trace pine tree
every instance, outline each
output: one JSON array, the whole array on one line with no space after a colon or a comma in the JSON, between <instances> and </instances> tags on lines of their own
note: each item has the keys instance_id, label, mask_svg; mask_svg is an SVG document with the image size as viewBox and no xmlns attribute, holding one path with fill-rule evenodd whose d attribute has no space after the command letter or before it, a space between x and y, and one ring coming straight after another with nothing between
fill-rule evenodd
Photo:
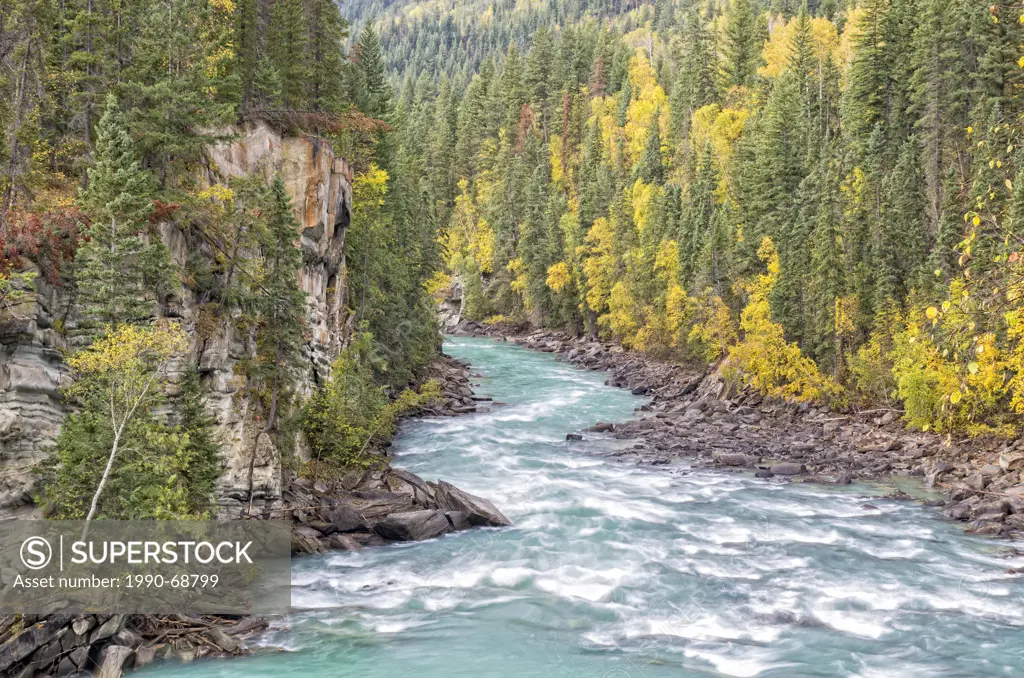
<instances>
[{"instance_id":1,"label":"pine tree","mask_svg":"<svg viewBox=\"0 0 1024 678\"><path fill-rule=\"evenodd\" d=\"M716 64L712 39L711 35L697 11L693 9L688 13L682 36L682 42L686 50L681 59L679 70L670 95L670 110L672 118L672 139L679 148L686 143L693 114L698 109L715 101L718 95Z\"/></svg>"},{"instance_id":2,"label":"pine tree","mask_svg":"<svg viewBox=\"0 0 1024 678\"><path fill-rule=\"evenodd\" d=\"M125 118L114 95L108 95L104 114L97 127L95 162L88 172L89 183L79 199L90 221L85 230L86 237L77 254L77 284L85 327L94 329L103 325L140 322L156 315L156 302L170 284L171 265L166 247L149 229L149 217L152 211L152 183L148 174L140 168L132 141L127 131Z\"/></svg>"},{"instance_id":3,"label":"pine tree","mask_svg":"<svg viewBox=\"0 0 1024 678\"><path fill-rule=\"evenodd\" d=\"M731 0L727 20L724 49L725 57L723 68L726 85L730 87L749 87L753 86L761 59L760 55L765 33L762 22L750 0Z\"/></svg>"},{"instance_id":4,"label":"pine tree","mask_svg":"<svg viewBox=\"0 0 1024 678\"><path fill-rule=\"evenodd\" d=\"M309 94L308 87L313 75L309 46L309 29L303 0L274 0L268 32L267 48L269 63L280 85L280 106L286 109L303 110L309 108Z\"/></svg>"},{"instance_id":5,"label":"pine tree","mask_svg":"<svg viewBox=\"0 0 1024 678\"><path fill-rule=\"evenodd\" d=\"M655 110L648 127L645 148L634 169L634 174L649 184L661 184L664 180L664 162L661 148L662 144L659 123L660 112Z\"/></svg>"},{"instance_id":6,"label":"pine tree","mask_svg":"<svg viewBox=\"0 0 1024 678\"><path fill-rule=\"evenodd\" d=\"M307 0L308 16L310 31L308 43L310 67L309 100L313 111L338 112L344 107L342 85L340 75L343 69L342 47L348 36L348 26L346 21L341 15L337 4L332 0Z\"/></svg>"},{"instance_id":7,"label":"pine tree","mask_svg":"<svg viewBox=\"0 0 1024 678\"><path fill-rule=\"evenodd\" d=\"M305 316L306 297L298 283L298 273L303 264L301 251L295 244L298 226L282 178L277 174L267 189L258 237L261 262L258 278L251 281L255 327L255 356L248 374L252 388L263 396L266 409L265 432L276 431L280 414L301 357Z\"/></svg>"},{"instance_id":8,"label":"pine tree","mask_svg":"<svg viewBox=\"0 0 1024 678\"><path fill-rule=\"evenodd\" d=\"M358 94L357 102L361 110L370 117L388 121L392 112L392 102L393 91L388 81L382 48L376 32L371 24L367 24L361 33L356 48L358 70L361 76L361 90Z\"/></svg>"}]
</instances>

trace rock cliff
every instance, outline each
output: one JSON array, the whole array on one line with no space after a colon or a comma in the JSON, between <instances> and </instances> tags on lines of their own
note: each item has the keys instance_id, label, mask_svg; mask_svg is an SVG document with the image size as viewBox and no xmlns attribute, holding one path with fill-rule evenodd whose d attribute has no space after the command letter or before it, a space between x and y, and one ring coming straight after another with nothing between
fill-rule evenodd
<instances>
[{"instance_id":1,"label":"rock cliff","mask_svg":"<svg viewBox=\"0 0 1024 678\"><path fill-rule=\"evenodd\" d=\"M203 188L256 172L269 177L279 173L286 185L299 226L295 241L302 246L304 265L298 278L307 296L306 368L298 388L308 393L325 374L330 363L345 344L350 328L344 313L346 298L345 234L351 218L351 172L345 160L336 156L328 143L317 137L285 136L260 122L230 131L231 140L210 148L198 180ZM66 413L59 390L69 379L62 352L69 348L68 339L59 330L68 312L67 293L40 282L38 295L18 312L19 318L0 326L0 518L31 515L31 468L44 459ZM193 340L190 355L209 390L208 405L220 429L224 469L217 491L221 517L237 515L243 504L248 504L251 473L255 501L264 509L280 501L283 478L280 452L264 436L254 445L259 428L234 365L245 356L245 341L228 317L212 328L203 326L202 307L205 300L184 284L165 313L178 317ZM158 227L177 264L184 265L189 257L214 257L211 245L171 220Z\"/></svg>"}]
</instances>

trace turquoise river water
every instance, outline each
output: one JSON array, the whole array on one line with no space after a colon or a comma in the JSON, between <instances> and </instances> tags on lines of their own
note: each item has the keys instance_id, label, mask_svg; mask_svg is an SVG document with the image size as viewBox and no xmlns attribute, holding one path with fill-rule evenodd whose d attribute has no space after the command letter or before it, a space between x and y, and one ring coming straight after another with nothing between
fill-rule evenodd
<instances>
[{"instance_id":1,"label":"turquoise river water","mask_svg":"<svg viewBox=\"0 0 1024 678\"><path fill-rule=\"evenodd\" d=\"M1005 569L1024 564L1024 559L1005 556L1006 544L965 536L961 526L942 520L932 508L879 498L880 490L863 486L781 485L738 474L633 465L609 454L632 443L587 434L587 442L565 442L565 434L597 422L631 419L643 399L603 385L603 374L580 371L544 355L488 339L449 339L445 350L469 361L482 376L478 391L506 404L487 413L408 423L395 441L396 464L431 479L441 478L494 501L515 523L514 528L467 531L424 542L299 559L293 569L295 614L274 623L254 657L147 666L135 678L514 677L637 678L731 676L790 678L841 676L891 678L1024 676L1024 584Z\"/></svg>"}]
</instances>

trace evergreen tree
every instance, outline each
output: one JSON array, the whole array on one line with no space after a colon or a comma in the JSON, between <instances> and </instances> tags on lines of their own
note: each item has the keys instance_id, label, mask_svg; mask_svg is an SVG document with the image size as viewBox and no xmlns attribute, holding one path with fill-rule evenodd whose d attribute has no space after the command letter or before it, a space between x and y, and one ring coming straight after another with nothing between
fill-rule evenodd
<instances>
[{"instance_id":1,"label":"evergreen tree","mask_svg":"<svg viewBox=\"0 0 1024 678\"><path fill-rule=\"evenodd\" d=\"M152 183L148 174L139 167L133 143L127 132L125 118L114 95L108 95L104 114L97 127L96 158L94 165L88 172L89 183L80 200L90 220L84 231L86 238L77 255L77 283L85 326L89 328L142 321L157 315L156 302L170 285L170 261L166 248L157 236L149 231L149 217L152 212Z\"/></svg>"},{"instance_id":2,"label":"evergreen tree","mask_svg":"<svg viewBox=\"0 0 1024 678\"><path fill-rule=\"evenodd\" d=\"M280 415L301 356L306 298L298 283L298 273L302 265L302 252L294 245L298 228L283 181L279 175L274 178L266 192L259 230L256 235L259 246L261 263L258 276L251 280L255 329L255 356L247 373L253 390L262 396L266 407L265 432L276 431Z\"/></svg>"},{"instance_id":3,"label":"evergreen tree","mask_svg":"<svg viewBox=\"0 0 1024 678\"><path fill-rule=\"evenodd\" d=\"M310 26L310 34L308 43L310 66L309 98L311 108L316 111L339 112L344 106L342 82L339 76L343 71L342 46L348 37L348 24L341 15L337 4L332 0L307 0L308 21Z\"/></svg>"},{"instance_id":4,"label":"evergreen tree","mask_svg":"<svg viewBox=\"0 0 1024 678\"><path fill-rule=\"evenodd\" d=\"M380 41L372 25L367 24L361 33L356 48L358 71L361 77L361 86L356 98L360 110L371 117L381 120L389 120L392 110L392 88L388 81Z\"/></svg>"},{"instance_id":5,"label":"evergreen tree","mask_svg":"<svg viewBox=\"0 0 1024 678\"><path fill-rule=\"evenodd\" d=\"M267 43L268 61L273 70L273 77L265 71L259 74L261 81L271 77L279 83L279 105L285 109L302 110L309 108L309 94L308 87L314 75L309 50L309 29L303 0L275 0L272 6ZM273 88L261 83L260 90L266 91Z\"/></svg>"},{"instance_id":6,"label":"evergreen tree","mask_svg":"<svg viewBox=\"0 0 1024 678\"><path fill-rule=\"evenodd\" d=\"M638 161L634 170L635 175L650 184L661 184L664 180L664 162L661 149L661 135L659 127L660 112L655 110L648 127L646 144L642 155Z\"/></svg>"},{"instance_id":7,"label":"evergreen tree","mask_svg":"<svg viewBox=\"0 0 1024 678\"><path fill-rule=\"evenodd\" d=\"M762 22L751 0L731 0L726 22L723 69L726 85L730 87L749 87L753 86L761 59L760 55L764 37Z\"/></svg>"}]
</instances>

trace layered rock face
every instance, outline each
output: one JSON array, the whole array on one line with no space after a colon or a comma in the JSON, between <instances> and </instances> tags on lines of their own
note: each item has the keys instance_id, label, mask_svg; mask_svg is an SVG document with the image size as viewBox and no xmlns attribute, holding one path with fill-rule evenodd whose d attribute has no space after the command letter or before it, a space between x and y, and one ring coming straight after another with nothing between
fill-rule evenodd
<instances>
[{"instance_id":1,"label":"layered rock face","mask_svg":"<svg viewBox=\"0 0 1024 678\"><path fill-rule=\"evenodd\" d=\"M302 246L304 265L298 279L307 296L307 344L303 352L308 363L297 387L306 396L325 375L350 333L350 324L344 316L347 289L344 251L345 233L351 218L352 197L350 168L323 139L312 137L284 137L262 123L247 128L239 139L211 148L202 181L208 186L258 172L270 179L278 173L285 182L299 226L297 241ZM278 506L283 482L280 453L253 420L250 403L244 392L244 381L234 372L235 363L246 356L245 339L229 320L195 346L197 364L209 389L208 404L220 428L225 467L218 485L219 517L234 517L249 507L251 486L253 508L264 510ZM172 255L180 265L203 244L190 243L181 238L171 247ZM186 298L182 315L187 328L199 318L200 299ZM168 233L181 233L178 229L168 228Z\"/></svg>"},{"instance_id":2,"label":"layered rock face","mask_svg":"<svg viewBox=\"0 0 1024 678\"><path fill-rule=\"evenodd\" d=\"M308 362L297 387L307 395L322 378L350 335L350 324L345 317L346 296L345 235L351 216L351 173L345 160L336 156L328 143L316 137L284 136L263 123L232 130L232 140L211 148L199 179L204 188L257 172L269 179L280 173L291 197L298 226L296 241L302 248L304 264L298 280L307 297L307 342L303 353ZM69 380L62 353L70 346L58 328L67 314L68 300L64 292L41 283L38 297L0 330L0 518L31 515L31 468L45 458L66 412L58 389ZM229 317L210 328L201 311L206 300L184 286L167 313L179 317L184 328L193 339L190 356L208 388L208 405L220 429L224 467L218 490L221 517L235 516L249 504L251 483L254 506L264 509L275 506L281 497L282 467L280 452L262 435L244 388L244 379L234 372L237 362L247 356L246 341ZM211 244L173 223L163 223L158 227L176 262L181 266L191 257L215 257Z\"/></svg>"},{"instance_id":3,"label":"layered rock face","mask_svg":"<svg viewBox=\"0 0 1024 678\"><path fill-rule=\"evenodd\" d=\"M58 389L70 381L63 357L64 339L53 326L66 304L59 293L40 278L38 296L16 309L18 318L4 323L0 329L0 517L31 517L34 511L30 492L33 467L45 457L47 448L55 437L66 412Z\"/></svg>"}]
</instances>

